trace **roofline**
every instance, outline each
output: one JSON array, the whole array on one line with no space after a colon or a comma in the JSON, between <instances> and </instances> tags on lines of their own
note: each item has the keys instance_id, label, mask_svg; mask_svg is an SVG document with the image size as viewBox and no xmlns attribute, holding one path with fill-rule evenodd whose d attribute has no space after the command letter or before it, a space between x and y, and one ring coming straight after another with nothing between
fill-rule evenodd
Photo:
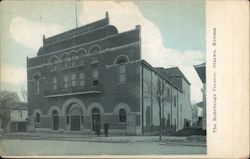
<instances>
[{"instance_id":1,"label":"roofline","mask_svg":"<svg viewBox=\"0 0 250 159\"><path fill-rule=\"evenodd\" d=\"M184 91L180 89L167 79L165 78L163 74L156 70L156 68L155 68L148 63L148 62L143 59L140 61L147 66L149 67L147 68L149 68L156 73L162 78L166 81L168 82L166 83L168 83L178 90L178 91L182 92Z\"/></svg>"},{"instance_id":2,"label":"roofline","mask_svg":"<svg viewBox=\"0 0 250 159\"><path fill-rule=\"evenodd\" d=\"M182 74L180 77L184 77L183 78L190 86L191 84L184 74L179 68L178 66L174 66L176 67L164 68L166 69L170 69L175 68L179 69ZM170 78L172 77L170 76L169 76Z\"/></svg>"}]
</instances>

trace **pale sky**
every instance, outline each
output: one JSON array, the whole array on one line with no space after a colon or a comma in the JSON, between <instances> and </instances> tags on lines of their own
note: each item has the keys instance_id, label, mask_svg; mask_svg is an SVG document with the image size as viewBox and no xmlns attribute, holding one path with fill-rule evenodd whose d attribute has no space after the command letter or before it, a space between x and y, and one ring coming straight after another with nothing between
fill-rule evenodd
<instances>
[{"instance_id":1,"label":"pale sky","mask_svg":"<svg viewBox=\"0 0 250 159\"><path fill-rule=\"evenodd\" d=\"M171 67L176 65L180 68L191 83L191 101L197 102L202 100L201 88L202 84L196 72L193 67L193 65L199 64L205 61L205 1L122 1L118 2L112 1L77 1L78 27L105 17L105 12L109 11L110 23L118 28L119 32L121 32L133 29L137 24L141 25L142 51L142 58L149 62L153 66ZM36 56L38 48L42 46L42 37L44 33L47 37L75 28L75 2L73 1L16 1L5 1L0 3L0 14L1 62L1 89L16 91L20 94L22 88L27 89L26 74L26 57L32 57Z\"/></svg>"}]
</instances>

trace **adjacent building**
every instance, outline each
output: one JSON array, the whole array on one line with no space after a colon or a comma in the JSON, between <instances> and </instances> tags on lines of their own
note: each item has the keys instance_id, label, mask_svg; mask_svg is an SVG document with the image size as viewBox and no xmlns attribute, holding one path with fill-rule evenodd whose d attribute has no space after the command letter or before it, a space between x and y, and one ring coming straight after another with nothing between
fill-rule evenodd
<instances>
[{"instance_id":1,"label":"adjacent building","mask_svg":"<svg viewBox=\"0 0 250 159\"><path fill-rule=\"evenodd\" d=\"M202 129L205 130L206 130L206 64L205 62L199 65L195 65L194 67L200 78L203 84L202 92L203 96L203 100L200 104L200 107L204 108L201 110L203 111L202 116Z\"/></svg>"},{"instance_id":2,"label":"adjacent building","mask_svg":"<svg viewBox=\"0 0 250 159\"><path fill-rule=\"evenodd\" d=\"M12 102L8 104L9 111L8 111L10 115L10 119L7 125L7 131L12 132L24 132L28 130L28 108L27 103L17 102Z\"/></svg>"},{"instance_id":3,"label":"adjacent building","mask_svg":"<svg viewBox=\"0 0 250 159\"><path fill-rule=\"evenodd\" d=\"M107 12L105 18L84 26L76 28L48 38L44 36L43 41L43 45L39 50L36 57L27 58L28 100L29 107L30 131L42 131L85 132L90 133L95 130L96 124L100 123L102 129L105 122L109 124L110 132L113 133L139 135L150 133L158 132L160 123L159 115L161 106L162 126L163 130L172 129L176 131L191 125L192 116L190 98L190 84L186 78L176 66L170 76L169 71L173 69L157 68L153 67L141 58L141 38L139 25L133 29L125 32L119 33L116 27L109 24L109 17ZM161 103L159 108L159 100Z\"/></svg>"}]
</instances>

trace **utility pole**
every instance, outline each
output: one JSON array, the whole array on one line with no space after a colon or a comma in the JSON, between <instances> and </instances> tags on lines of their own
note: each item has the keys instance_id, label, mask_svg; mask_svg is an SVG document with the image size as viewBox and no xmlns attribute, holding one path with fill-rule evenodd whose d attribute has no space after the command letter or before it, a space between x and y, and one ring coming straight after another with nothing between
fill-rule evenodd
<instances>
[{"instance_id":1,"label":"utility pole","mask_svg":"<svg viewBox=\"0 0 250 159\"><path fill-rule=\"evenodd\" d=\"M75 18L76 25L76 29L78 27L77 20L77 0L75 2L75 16L76 20Z\"/></svg>"}]
</instances>

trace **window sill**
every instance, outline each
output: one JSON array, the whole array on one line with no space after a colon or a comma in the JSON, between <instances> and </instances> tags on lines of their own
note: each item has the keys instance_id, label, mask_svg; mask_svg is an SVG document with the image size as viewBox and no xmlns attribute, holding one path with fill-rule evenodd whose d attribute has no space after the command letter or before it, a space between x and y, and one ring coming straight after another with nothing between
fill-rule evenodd
<instances>
[{"instance_id":1,"label":"window sill","mask_svg":"<svg viewBox=\"0 0 250 159\"><path fill-rule=\"evenodd\" d=\"M118 124L123 124L124 125L128 123L124 122L120 122L119 120Z\"/></svg>"},{"instance_id":2,"label":"window sill","mask_svg":"<svg viewBox=\"0 0 250 159\"><path fill-rule=\"evenodd\" d=\"M126 82L119 82L116 84L120 85L124 85L128 82L124 81Z\"/></svg>"}]
</instances>

